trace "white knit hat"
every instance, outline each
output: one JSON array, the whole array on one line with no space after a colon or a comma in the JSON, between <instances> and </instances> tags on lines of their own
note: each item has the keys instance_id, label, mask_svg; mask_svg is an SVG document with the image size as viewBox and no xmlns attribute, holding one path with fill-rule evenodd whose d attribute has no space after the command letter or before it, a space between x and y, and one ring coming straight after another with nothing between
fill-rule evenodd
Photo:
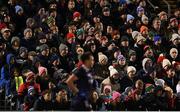
<instances>
[{"instance_id":1,"label":"white knit hat","mask_svg":"<svg viewBox=\"0 0 180 112\"><path fill-rule=\"evenodd\" d=\"M173 35L172 33L172 38L170 39L172 42L177 39L179 38L180 40L180 35L176 33L174 33Z\"/></svg>"},{"instance_id":2,"label":"white knit hat","mask_svg":"<svg viewBox=\"0 0 180 112\"><path fill-rule=\"evenodd\" d=\"M165 81L162 79L155 79L155 85L158 86L164 87Z\"/></svg>"},{"instance_id":3,"label":"white knit hat","mask_svg":"<svg viewBox=\"0 0 180 112\"><path fill-rule=\"evenodd\" d=\"M134 20L134 17L132 15L128 14L127 15L127 20L125 21L129 22L130 20Z\"/></svg>"},{"instance_id":4,"label":"white knit hat","mask_svg":"<svg viewBox=\"0 0 180 112\"><path fill-rule=\"evenodd\" d=\"M141 19L142 23L144 20L148 20L148 17L146 15L142 15Z\"/></svg>"},{"instance_id":5,"label":"white knit hat","mask_svg":"<svg viewBox=\"0 0 180 112\"><path fill-rule=\"evenodd\" d=\"M178 50L175 48L171 48L170 51L170 55L174 54L172 53L175 52L178 54Z\"/></svg>"},{"instance_id":6,"label":"white knit hat","mask_svg":"<svg viewBox=\"0 0 180 112\"><path fill-rule=\"evenodd\" d=\"M101 53L98 53L98 58L100 63L101 62L104 60L108 61L108 60L107 56Z\"/></svg>"},{"instance_id":7,"label":"white knit hat","mask_svg":"<svg viewBox=\"0 0 180 112\"><path fill-rule=\"evenodd\" d=\"M135 41L136 40L138 35L141 35L141 33L137 31L133 31L132 33L132 37Z\"/></svg>"},{"instance_id":8,"label":"white knit hat","mask_svg":"<svg viewBox=\"0 0 180 112\"><path fill-rule=\"evenodd\" d=\"M146 38L141 35L138 35L137 38L136 42L139 42L140 40L144 40L145 42Z\"/></svg>"},{"instance_id":9,"label":"white knit hat","mask_svg":"<svg viewBox=\"0 0 180 112\"><path fill-rule=\"evenodd\" d=\"M133 66L128 66L127 69L127 74L132 71L135 71L136 73L136 68Z\"/></svg>"},{"instance_id":10,"label":"white knit hat","mask_svg":"<svg viewBox=\"0 0 180 112\"><path fill-rule=\"evenodd\" d=\"M176 87L176 92L179 93L180 93L180 83L178 83Z\"/></svg>"},{"instance_id":11,"label":"white knit hat","mask_svg":"<svg viewBox=\"0 0 180 112\"><path fill-rule=\"evenodd\" d=\"M112 76L116 74L118 74L118 72L113 66L109 66L110 74L110 76Z\"/></svg>"},{"instance_id":12,"label":"white knit hat","mask_svg":"<svg viewBox=\"0 0 180 112\"><path fill-rule=\"evenodd\" d=\"M165 68L167 66L171 66L171 62L167 59L164 59L162 63L162 67Z\"/></svg>"}]
</instances>

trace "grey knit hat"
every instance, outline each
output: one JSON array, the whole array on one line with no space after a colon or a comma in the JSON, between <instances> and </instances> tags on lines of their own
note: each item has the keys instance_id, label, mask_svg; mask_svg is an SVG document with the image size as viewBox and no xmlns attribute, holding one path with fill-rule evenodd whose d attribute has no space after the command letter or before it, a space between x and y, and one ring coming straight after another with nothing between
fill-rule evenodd
<instances>
[{"instance_id":1,"label":"grey knit hat","mask_svg":"<svg viewBox=\"0 0 180 112\"><path fill-rule=\"evenodd\" d=\"M66 45L62 43L61 45L60 43L59 50L61 52L67 48L68 48L67 45Z\"/></svg>"},{"instance_id":2,"label":"grey knit hat","mask_svg":"<svg viewBox=\"0 0 180 112\"><path fill-rule=\"evenodd\" d=\"M49 48L47 44L44 44L39 47L39 51L42 52L44 50L49 49Z\"/></svg>"},{"instance_id":3,"label":"grey knit hat","mask_svg":"<svg viewBox=\"0 0 180 112\"><path fill-rule=\"evenodd\" d=\"M19 37L16 36L12 37L11 42L12 45L15 41L21 42L20 41Z\"/></svg>"}]
</instances>

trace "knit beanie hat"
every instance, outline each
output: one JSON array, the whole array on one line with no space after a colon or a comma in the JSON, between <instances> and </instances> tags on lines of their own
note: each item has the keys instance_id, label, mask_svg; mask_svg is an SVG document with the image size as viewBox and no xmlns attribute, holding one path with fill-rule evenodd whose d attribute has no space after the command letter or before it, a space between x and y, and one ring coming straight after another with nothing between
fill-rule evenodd
<instances>
[{"instance_id":1,"label":"knit beanie hat","mask_svg":"<svg viewBox=\"0 0 180 112\"><path fill-rule=\"evenodd\" d=\"M162 63L163 61L166 57L162 54L160 54L157 60L157 63Z\"/></svg>"},{"instance_id":2,"label":"knit beanie hat","mask_svg":"<svg viewBox=\"0 0 180 112\"><path fill-rule=\"evenodd\" d=\"M175 48L171 48L170 51L170 55L172 55L175 51L178 55L178 50Z\"/></svg>"},{"instance_id":3,"label":"knit beanie hat","mask_svg":"<svg viewBox=\"0 0 180 112\"><path fill-rule=\"evenodd\" d=\"M115 91L114 91L112 95L112 99L115 100L121 96L121 94L119 92Z\"/></svg>"},{"instance_id":4,"label":"knit beanie hat","mask_svg":"<svg viewBox=\"0 0 180 112\"><path fill-rule=\"evenodd\" d=\"M142 33L147 30L148 30L148 27L144 26L141 26L140 31L140 33Z\"/></svg>"},{"instance_id":5,"label":"knit beanie hat","mask_svg":"<svg viewBox=\"0 0 180 112\"><path fill-rule=\"evenodd\" d=\"M178 83L176 87L176 92L179 93L180 93L180 83Z\"/></svg>"},{"instance_id":6,"label":"knit beanie hat","mask_svg":"<svg viewBox=\"0 0 180 112\"><path fill-rule=\"evenodd\" d=\"M146 47L145 45L143 49L144 51L145 52L150 49L152 48L148 45L146 45Z\"/></svg>"},{"instance_id":7,"label":"knit beanie hat","mask_svg":"<svg viewBox=\"0 0 180 112\"><path fill-rule=\"evenodd\" d=\"M133 31L132 33L132 37L135 41L136 40L138 35L141 35L141 33L137 31Z\"/></svg>"},{"instance_id":8,"label":"knit beanie hat","mask_svg":"<svg viewBox=\"0 0 180 112\"><path fill-rule=\"evenodd\" d=\"M136 68L133 66L128 66L127 69L127 74L132 71L136 72Z\"/></svg>"},{"instance_id":9,"label":"knit beanie hat","mask_svg":"<svg viewBox=\"0 0 180 112\"><path fill-rule=\"evenodd\" d=\"M153 39L155 44L157 41L161 40L161 37L158 35L157 35L153 37L155 38Z\"/></svg>"},{"instance_id":10,"label":"knit beanie hat","mask_svg":"<svg viewBox=\"0 0 180 112\"><path fill-rule=\"evenodd\" d=\"M108 61L108 60L107 56L101 53L100 54L99 52L98 57L100 63L104 60Z\"/></svg>"},{"instance_id":11,"label":"knit beanie hat","mask_svg":"<svg viewBox=\"0 0 180 112\"><path fill-rule=\"evenodd\" d=\"M142 40L146 41L146 37L145 39L142 35L138 35L137 38L136 42L138 42Z\"/></svg>"},{"instance_id":12,"label":"knit beanie hat","mask_svg":"<svg viewBox=\"0 0 180 112\"><path fill-rule=\"evenodd\" d=\"M117 59L118 63L120 60L126 60L126 59L123 55L119 54L121 55L118 55Z\"/></svg>"},{"instance_id":13,"label":"knit beanie hat","mask_svg":"<svg viewBox=\"0 0 180 112\"><path fill-rule=\"evenodd\" d=\"M171 66L171 62L167 59L164 59L162 63L162 67L164 68L168 66Z\"/></svg>"},{"instance_id":14,"label":"knit beanie hat","mask_svg":"<svg viewBox=\"0 0 180 112\"><path fill-rule=\"evenodd\" d=\"M158 15L160 19L163 15L167 15L168 14L164 11L161 11Z\"/></svg>"},{"instance_id":15,"label":"knit beanie hat","mask_svg":"<svg viewBox=\"0 0 180 112\"><path fill-rule=\"evenodd\" d=\"M43 50L49 49L48 45L46 44L44 44L39 47L40 52L45 51Z\"/></svg>"},{"instance_id":16,"label":"knit beanie hat","mask_svg":"<svg viewBox=\"0 0 180 112\"><path fill-rule=\"evenodd\" d=\"M126 95L131 91L134 89L131 87L126 87L124 92L125 92Z\"/></svg>"},{"instance_id":17,"label":"knit beanie hat","mask_svg":"<svg viewBox=\"0 0 180 112\"><path fill-rule=\"evenodd\" d=\"M76 31L76 35L78 36L83 34L84 32L83 28L78 29Z\"/></svg>"},{"instance_id":18,"label":"knit beanie hat","mask_svg":"<svg viewBox=\"0 0 180 112\"><path fill-rule=\"evenodd\" d=\"M136 55L136 51L132 50L129 50L129 57L133 55Z\"/></svg>"},{"instance_id":19,"label":"knit beanie hat","mask_svg":"<svg viewBox=\"0 0 180 112\"><path fill-rule=\"evenodd\" d=\"M39 76L47 75L47 68L41 66L39 67L38 68Z\"/></svg>"},{"instance_id":20,"label":"knit beanie hat","mask_svg":"<svg viewBox=\"0 0 180 112\"><path fill-rule=\"evenodd\" d=\"M67 40L74 38L75 38L75 37L74 33L68 33L66 37L67 37Z\"/></svg>"},{"instance_id":21,"label":"knit beanie hat","mask_svg":"<svg viewBox=\"0 0 180 112\"><path fill-rule=\"evenodd\" d=\"M137 9L137 14L138 14L143 11L144 11L144 8L142 6L138 6Z\"/></svg>"},{"instance_id":22,"label":"knit beanie hat","mask_svg":"<svg viewBox=\"0 0 180 112\"><path fill-rule=\"evenodd\" d=\"M110 76L112 76L116 74L118 74L118 72L113 66L109 66Z\"/></svg>"},{"instance_id":23,"label":"knit beanie hat","mask_svg":"<svg viewBox=\"0 0 180 112\"><path fill-rule=\"evenodd\" d=\"M145 15L144 14L141 18L141 20L142 22L146 20L148 21L148 17Z\"/></svg>"},{"instance_id":24,"label":"knit beanie hat","mask_svg":"<svg viewBox=\"0 0 180 112\"><path fill-rule=\"evenodd\" d=\"M50 59L50 63L53 63L54 61L59 59L58 55L55 54L51 56Z\"/></svg>"},{"instance_id":25,"label":"knit beanie hat","mask_svg":"<svg viewBox=\"0 0 180 112\"><path fill-rule=\"evenodd\" d=\"M61 43L59 47L59 51L61 52L67 48L68 48L67 45L66 45L62 43Z\"/></svg>"},{"instance_id":26,"label":"knit beanie hat","mask_svg":"<svg viewBox=\"0 0 180 112\"><path fill-rule=\"evenodd\" d=\"M33 72L29 72L27 73L26 82L27 82L31 81L34 77L35 76Z\"/></svg>"},{"instance_id":27,"label":"knit beanie hat","mask_svg":"<svg viewBox=\"0 0 180 112\"><path fill-rule=\"evenodd\" d=\"M147 83L145 86L145 92L148 93L152 90L154 89L154 85L152 84Z\"/></svg>"},{"instance_id":28,"label":"knit beanie hat","mask_svg":"<svg viewBox=\"0 0 180 112\"><path fill-rule=\"evenodd\" d=\"M127 15L127 20L125 21L129 22L130 20L134 20L134 17L132 15L128 14Z\"/></svg>"},{"instance_id":29,"label":"knit beanie hat","mask_svg":"<svg viewBox=\"0 0 180 112\"><path fill-rule=\"evenodd\" d=\"M128 37L124 35L121 37L121 42L125 41L129 41Z\"/></svg>"},{"instance_id":30,"label":"knit beanie hat","mask_svg":"<svg viewBox=\"0 0 180 112\"><path fill-rule=\"evenodd\" d=\"M176 33L175 33L173 34L172 35L172 36L170 40L171 41L173 42L174 40L179 39L180 39L180 35Z\"/></svg>"},{"instance_id":31,"label":"knit beanie hat","mask_svg":"<svg viewBox=\"0 0 180 112\"><path fill-rule=\"evenodd\" d=\"M18 5L16 5L15 8L15 13L17 13L22 10L23 12L23 10L22 6Z\"/></svg>"},{"instance_id":32,"label":"knit beanie hat","mask_svg":"<svg viewBox=\"0 0 180 112\"><path fill-rule=\"evenodd\" d=\"M76 11L76 12L73 13L73 19L77 17L80 17L81 15L81 13Z\"/></svg>"},{"instance_id":33,"label":"knit beanie hat","mask_svg":"<svg viewBox=\"0 0 180 112\"><path fill-rule=\"evenodd\" d=\"M20 41L19 37L16 36L12 37L11 42L12 45L15 41L21 42Z\"/></svg>"},{"instance_id":34,"label":"knit beanie hat","mask_svg":"<svg viewBox=\"0 0 180 112\"><path fill-rule=\"evenodd\" d=\"M21 54L25 52L26 54L28 51L28 49L24 47L20 47L19 52L19 54Z\"/></svg>"},{"instance_id":35,"label":"knit beanie hat","mask_svg":"<svg viewBox=\"0 0 180 112\"><path fill-rule=\"evenodd\" d=\"M24 36L27 32L31 32L33 31L29 28L26 28L24 31Z\"/></svg>"},{"instance_id":36,"label":"knit beanie hat","mask_svg":"<svg viewBox=\"0 0 180 112\"><path fill-rule=\"evenodd\" d=\"M164 87L165 83L166 82L162 79L155 79L155 85L158 86Z\"/></svg>"}]
</instances>

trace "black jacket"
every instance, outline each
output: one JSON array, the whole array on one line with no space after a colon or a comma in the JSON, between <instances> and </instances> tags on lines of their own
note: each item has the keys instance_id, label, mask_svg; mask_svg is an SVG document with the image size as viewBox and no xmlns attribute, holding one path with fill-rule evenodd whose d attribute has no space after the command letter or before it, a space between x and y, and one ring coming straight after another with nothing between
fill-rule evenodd
<instances>
[{"instance_id":1,"label":"black jacket","mask_svg":"<svg viewBox=\"0 0 180 112\"><path fill-rule=\"evenodd\" d=\"M39 97L35 102L33 108L34 111L43 111L44 110L45 111L52 110L52 102L46 102L43 97Z\"/></svg>"}]
</instances>

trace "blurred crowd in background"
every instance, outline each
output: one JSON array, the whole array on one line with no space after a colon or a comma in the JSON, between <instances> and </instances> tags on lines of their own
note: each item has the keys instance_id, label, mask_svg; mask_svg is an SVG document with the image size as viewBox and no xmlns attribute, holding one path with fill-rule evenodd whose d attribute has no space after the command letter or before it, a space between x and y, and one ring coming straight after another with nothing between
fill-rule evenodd
<instances>
[{"instance_id":1,"label":"blurred crowd in background","mask_svg":"<svg viewBox=\"0 0 180 112\"><path fill-rule=\"evenodd\" d=\"M109 110L121 111L126 110L146 111L171 110L180 110L180 7L177 1L177 9L173 10L169 16L166 10L161 9L155 0L151 2L158 6L154 9L148 4L146 0L8 0L0 1L0 80L0 94L6 94L1 96L0 99L5 99L6 103L12 106L13 110L21 110L25 111L34 110L79 110L83 111L88 110L102 111Z\"/></svg>"}]
</instances>

